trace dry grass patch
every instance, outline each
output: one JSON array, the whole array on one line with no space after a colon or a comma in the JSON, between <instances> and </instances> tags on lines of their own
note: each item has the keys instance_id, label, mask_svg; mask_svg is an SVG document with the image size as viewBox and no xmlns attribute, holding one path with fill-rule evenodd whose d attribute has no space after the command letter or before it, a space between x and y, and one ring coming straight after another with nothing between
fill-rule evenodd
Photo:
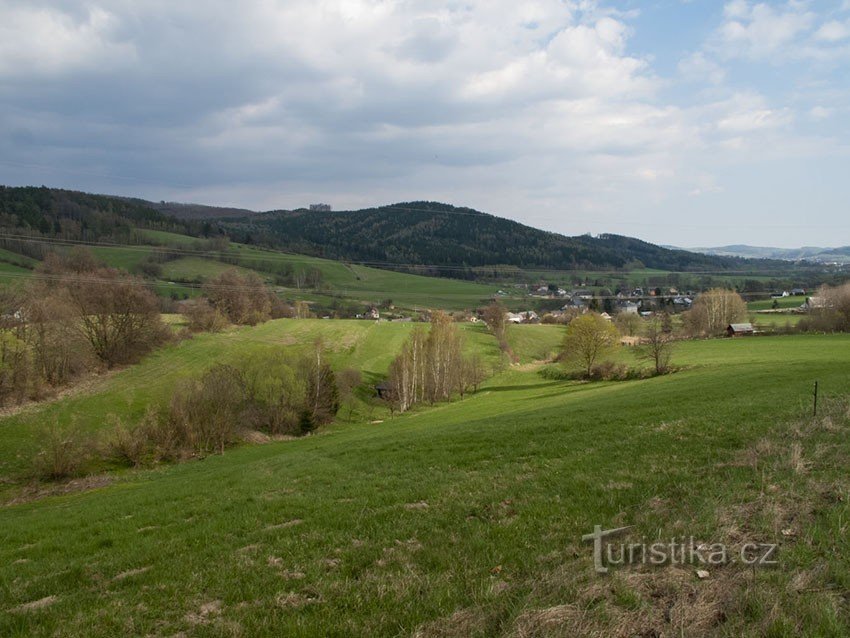
<instances>
[{"instance_id":1,"label":"dry grass patch","mask_svg":"<svg viewBox=\"0 0 850 638\"><path fill-rule=\"evenodd\" d=\"M11 613L24 613L36 611L49 606L57 602L58 597L54 595L52 595L20 605L9 610Z\"/></svg>"}]
</instances>

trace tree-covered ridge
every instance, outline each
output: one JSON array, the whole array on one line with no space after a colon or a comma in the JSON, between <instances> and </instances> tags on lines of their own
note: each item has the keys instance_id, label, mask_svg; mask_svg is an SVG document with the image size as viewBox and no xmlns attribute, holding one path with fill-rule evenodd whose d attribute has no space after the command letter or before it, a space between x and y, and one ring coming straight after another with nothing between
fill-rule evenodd
<instances>
[{"instance_id":1,"label":"tree-covered ridge","mask_svg":"<svg viewBox=\"0 0 850 638\"><path fill-rule=\"evenodd\" d=\"M285 249L334 259L381 262L404 265L418 264L438 267L509 265L525 268L582 269L639 267L643 266L668 270L720 270L763 266L778 267L775 263L754 262L736 258L710 256L663 248L640 240L614 235L569 237L537 229L509 220L472 210L433 202L410 202L356 211L275 211L246 220L227 220L222 222L226 228L250 232L263 242L273 243Z\"/></svg>"},{"instance_id":2,"label":"tree-covered ridge","mask_svg":"<svg viewBox=\"0 0 850 638\"><path fill-rule=\"evenodd\" d=\"M133 227L184 228L185 224L158 212L146 205L130 200L115 197L42 187L12 187L0 186L0 227L39 232L44 235L64 235L68 238L79 239L97 239L106 236L127 234Z\"/></svg>"},{"instance_id":3,"label":"tree-covered ridge","mask_svg":"<svg viewBox=\"0 0 850 638\"><path fill-rule=\"evenodd\" d=\"M210 237L225 233L236 242L258 244L289 252L399 268L417 268L418 272L458 277L477 277L473 269L499 266L532 269L597 270L647 267L673 271L784 270L790 266L785 262L705 255L660 247L640 240L616 235L570 237L533 228L516 222L470 209L433 202L409 202L355 211L273 211L265 213L187 205L193 212L195 208L211 209L206 219L188 218L179 205L147 202L143 200L40 187L0 187L0 232L8 236L0 242L2 247L38 258L35 245L7 237L20 234L93 242L144 243L138 228L161 230L199 237Z\"/></svg>"}]
</instances>

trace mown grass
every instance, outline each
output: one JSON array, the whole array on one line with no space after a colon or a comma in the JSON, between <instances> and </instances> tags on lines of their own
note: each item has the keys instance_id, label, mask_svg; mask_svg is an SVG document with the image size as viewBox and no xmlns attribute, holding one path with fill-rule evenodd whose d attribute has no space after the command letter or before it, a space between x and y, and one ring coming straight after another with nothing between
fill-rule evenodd
<instances>
[{"instance_id":1,"label":"mown grass","mask_svg":"<svg viewBox=\"0 0 850 638\"><path fill-rule=\"evenodd\" d=\"M686 371L653 379L614 383L551 382L522 367L499 375L475 396L376 423L354 424L306 439L240 448L203 461L126 474L108 488L0 509L0 633L7 635L188 635L385 636L608 635L844 636L850 629L843 593L850 584L846 524L850 492L840 460L850 453L850 440L839 422L815 435L794 434L785 423L809 406L811 382L818 379L825 394L847 394L847 336L797 336L681 343L675 359ZM705 581L672 567L648 571L625 568L604 579L593 574L590 550L578 540L594 526L635 525L632 536L661 539L690 534L707 541L726 542L736 535L781 543L781 566L767 572L734 567L713 568ZM382 346L356 339L365 365L386 365ZM788 462L789 435L802 445L803 471ZM357 330L353 325L314 322L337 336ZM812 507L782 509L785 494ZM255 341L276 341L272 326ZM774 505L781 511L774 517L764 515ZM304 336L316 331L304 322Z\"/></svg>"},{"instance_id":2,"label":"mown grass","mask_svg":"<svg viewBox=\"0 0 850 638\"><path fill-rule=\"evenodd\" d=\"M250 270L240 266L235 266L212 259L197 257L184 257L176 260L165 262L162 266L162 278L169 281L174 280L178 281L203 282L211 278L215 277L228 270L235 268L241 272L250 272Z\"/></svg>"}]
</instances>

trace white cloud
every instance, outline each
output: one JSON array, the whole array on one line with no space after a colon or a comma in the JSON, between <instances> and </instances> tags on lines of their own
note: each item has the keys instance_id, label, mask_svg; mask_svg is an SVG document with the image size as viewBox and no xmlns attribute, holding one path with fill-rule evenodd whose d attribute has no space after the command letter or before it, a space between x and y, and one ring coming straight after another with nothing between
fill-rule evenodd
<instances>
[{"instance_id":1,"label":"white cloud","mask_svg":"<svg viewBox=\"0 0 850 638\"><path fill-rule=\"evenodd\" d=\"M53 8L12 4L0 10L0 77L20 75L54 74L73 69L112 66L131 61L136 53L132 45L117 38L118 17L100 7L93 7L82 15L76 16Z\"/></svg>"},{"instance_id":2,"label":"white cloud","mask_svg":"<svg viewBox=\"0 0 850 638\"><path fill-rule=\"evenodd\" d=\"M837 42L846 39L850 36L850 25L846 22L840 22L836 20L832 20L820 26L814 35L815 39L828 42Z\"/></svg>"},{"instance_id":3,"label":"white cloud","mask_svg":"<svg viewBox=\"0 0 850 638\"><path fill-rule=\"evenodd\" d=\"M528 208L551 212L550 228L576 232L562 210L599 214L630 209L637 202L664 202L672 197L725 192L719 173L730 163L798 152L795 109L755 86L734 86L736 56L777 65L815 46L836 56L837 44L815 37L829 25L803 3L727 2L711 42L681 60L674 78L658 77L651 58L631 49L635 17L590 0L467 0L461 2L350 0L265 0L188 2L113 0L9 0L0 6L0 155L103 174L126 175L160 185L154 198L189 199L268 208L300 204L319 197L340 206L380 203L395 198L438 198L525 215ZM833 103L832 97L819 96L794 105L809 123L825 119L812 103Z\"/></svg>"},{"instance_id":4,"label":"white cloud","mask_svg":"<svg viewBox=\"0 0 850 638\"><path fill-rule=\"evenodd\" d=\"M722 83L726 77L726 72L723 67L705 53L700 50L687 56L681 60L678 65L679 72L687 81L696 82L706 82L716 85Z\"/></svg>"},{"instance_id":5,"label":"white cloud","mask_svg":"<svg viewBox=\"0 0 850 638\"><path fill-rule=\"evenodd\" d=\"M824 120L832 116L833 112L833 109L825 107L819 105L810 109L809 114L810 118L817 121Z\"/></svg>"},{"instance_id":6,"label":"white cloud","mask_svg":"<svg viewBox=\"0 0 850 638\"><path fill-rule=\"evenodd\" d=\"M743 56L758 59L764 59L783 54L787 46L794 42L802 35L810 31L815 21L815 15L807 9L805 4L792 1L778 7L765 3L754 4L744 0L736 0L725 5L724 14L727 19L718 31L717 52L725 57Z\"/></svg>"}]
</instances>

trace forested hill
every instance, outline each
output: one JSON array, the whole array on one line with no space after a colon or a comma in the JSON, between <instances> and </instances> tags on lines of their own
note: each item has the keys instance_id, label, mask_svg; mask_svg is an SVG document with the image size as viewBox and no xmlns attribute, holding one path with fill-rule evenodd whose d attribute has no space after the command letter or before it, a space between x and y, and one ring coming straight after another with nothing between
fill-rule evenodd
<instances>
[{"instance_id":1,"label":"forested hill","mask_svg":"<svg viewBox=\"0 0 850 638\"><path fill-rule=\"evenodd\" d=\"M241 209L146 202L142 200L39 187L0 187L0 246L22 252L13 236L18 233L83 241L131 243L145 241L134 229L147 228L208 237L225 233L237 242L260 244L284 251L391 267L431 266L429 273L453 276L473 276L471 272L461 275L461 269L491 266L551 269L611 269L647 267L673 271L780 270L790 267L786 262L753 260L724 256L713 256L665 248L636 239L615 235L567 237L469 209L431 202L413 202L355 211L274 211L261 214Z\"/></svg>"},{"instance_id":2,"label":"forested hill","mask_svg":"<svg viewBox=\"0 0 850 638\"><path fill-rule=\"evenodd\" d=\"M99 241L103 240L124 241L138 228L149 228L194 234L204 231L203 223L180 220L152 208L146 201L43 187L8 187L0 185L0 229L8 234L42 235L46 237L60 237L64 239L88 241Z\"/></svg>"},{"instance_id":3,"label":"forested hill","mask_svg":"<svg viewBox=\"0 0 850 638\"><path fill-rule=\"evenodd\" d=\"M439 267L510 265L522 268L585 269L640 267L687 271L769 267L767 263L728 257L711 256L664 248L636 239L615 235L570 237L540 230L513 221L472 210L433 202L409 202L394 205L355 211L276 211L246 219L221 220L224 226L234 231L250 230L251 234L265 243L272 243L287 250L335 259L406 265L418 264Z\"/></svg>"}]
</instances>

